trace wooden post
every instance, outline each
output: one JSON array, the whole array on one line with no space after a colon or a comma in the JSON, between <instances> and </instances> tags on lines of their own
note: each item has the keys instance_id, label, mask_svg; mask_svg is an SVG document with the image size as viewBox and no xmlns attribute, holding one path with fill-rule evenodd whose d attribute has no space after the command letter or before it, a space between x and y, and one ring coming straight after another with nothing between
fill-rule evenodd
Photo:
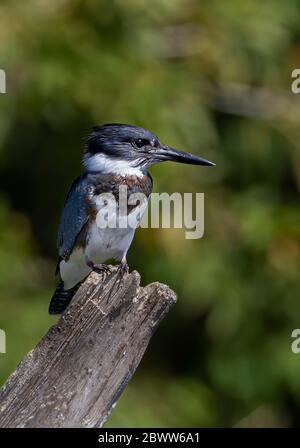
<instances>
[{"instance_id":1,"label":"wooden post","mask_svg":"<svg viewBox=\"0 0 300 448\"><path fill-rule=\"evenodd\" d=\"M153 283L145 287L140 287L140 277L138 273L122 274L113 267L109 274L91 273L74 297L66 311L32 351L28 353L0 391L0 427L100 427L105 423L117 400L134 373L155 330L176 300L176 294L165 285L158 283Z\"/></svg>"}]
</instances>

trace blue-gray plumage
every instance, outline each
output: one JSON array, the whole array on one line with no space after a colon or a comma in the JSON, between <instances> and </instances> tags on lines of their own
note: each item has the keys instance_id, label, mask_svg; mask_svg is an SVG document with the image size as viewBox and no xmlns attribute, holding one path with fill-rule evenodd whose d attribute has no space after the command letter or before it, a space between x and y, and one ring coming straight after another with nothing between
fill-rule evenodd
<instances>
[{"instance_id":1,"label":"blue-gray plumage","mask_svg":"<svg viewBox=\"0 0 300 448\"><path fill-rule=\"evenodd\" d=\"M103 208L102 193L113 193L119 208L119 186L126 186L128 197L132 193L142 193L147 201L132 208L138 210L138 225L152 190L152 179L147 170L152 164L168 160L183 163L202 165L214 165L213 163L194 155L176 150L160 142L158 138L151 132L139 127L121 124L109 124L95 127L87 140L84 151L85 172L73 182L66 199L60 221L57 241L59 256L57 271L60 276L60 281L50 303L49 310L50 314L59 314L66 308L80 284L93 269L98 271L107 269L107 262L113 260L120 263L121 270L128 270L126 255L134 236L135 228L131 226L124 228L102 228L98 226L96 218ZM132 213L132 209L128 206L128 214ZM111 209L110 214L120 211Z\"/></svg>"},{"instance_id":2,"label":"blue-gray plumage","mask_svg":"<svg viewBox=\"0 0 300 448\"><path fill-rule=\"evenodd\" d=\"M82 175L75 180L71 186L66 198L60 221L57 240L57 245L59 252L59 257L63 259L68 259L71 253L78 235L88 220L88 217L86 199L91 193L91 187L87 182L86 176Z\"/></svg>"}]
</instances>

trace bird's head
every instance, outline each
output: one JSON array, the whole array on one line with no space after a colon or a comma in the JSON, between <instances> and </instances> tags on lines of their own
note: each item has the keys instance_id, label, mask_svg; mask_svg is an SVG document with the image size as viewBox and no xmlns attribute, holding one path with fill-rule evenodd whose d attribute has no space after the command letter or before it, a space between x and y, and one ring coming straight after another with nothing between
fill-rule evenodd
<instances>
[{"instance_id":1,"label":"bird's head","mask_svg":"<svg viewBox=\"0 0 300 448\"><path fill-rule=\"evenodd\" d=\"M88 171L90 171L119 174L123 175L143 173L153 164L164 161L171 161L188 164L214 166L214 163L197 156L172 148L164 144L151 132L140 127L123 124L107 124L94 127L87 140L84 151L84 164Z\"/></svg>"}]
</instances>

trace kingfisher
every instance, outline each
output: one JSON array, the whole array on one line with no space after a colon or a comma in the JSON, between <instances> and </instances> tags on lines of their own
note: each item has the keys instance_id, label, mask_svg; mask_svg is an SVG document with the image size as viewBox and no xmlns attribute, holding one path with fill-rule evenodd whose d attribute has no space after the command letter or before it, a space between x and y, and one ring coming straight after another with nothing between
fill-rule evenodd
<instances>
[{"instance_id":1,"label":"kingfisher","mask_svg":"<svg viewBox=\"0 0 300 448\"><path fill-rule=\"evenodd\" d=\"M116 213L120 207L119 187L126 187L127 197L135 193L141 193L146 200L146 206L152 190L153 180L147 169L158 162L171 161L188 164L214 166L215 164L207 160L183 151L177 150L161 142L156 135L144 128L126 124L112 123L93 127L84 147L83 163L85 170L72 184L65 200L60 220L57 241L59 255L56 272L60 280L50 303L49 314L61 314L67 307L83 280L88 276L91 271L104 272L109 270L108 262L118 263L118 268L122 272L128 271L126 256L133 239L135 231L141 219L146 207L141 203L136 225L126 226L98 226L97 216L107 205L107 201L103 200L107 194L112 194L116 201L117 206L111 213ZM130 205L126 212L129 216L138 206Z\"/></svg>"}]
</instances>

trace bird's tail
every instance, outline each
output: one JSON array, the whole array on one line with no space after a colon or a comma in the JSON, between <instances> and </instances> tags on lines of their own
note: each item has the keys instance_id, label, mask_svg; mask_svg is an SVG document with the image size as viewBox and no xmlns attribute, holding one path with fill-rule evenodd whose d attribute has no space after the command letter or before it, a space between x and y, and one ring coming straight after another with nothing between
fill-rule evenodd
<instances>
[{"instance_id":1,"label":"bird's tail","mask_svg":"<svg viewBox=\"0 0 300 448\"><path fill-rule=\"evenodd\" d=\"M72 288L67 290L64 289L63 285L63 281L60 281L52 298L50 302L49 309L49 314L60 314L66 309L70 302L73 297L77 291L80 285L80 283L79 283Z\"/></svg>"}]
</instances>

